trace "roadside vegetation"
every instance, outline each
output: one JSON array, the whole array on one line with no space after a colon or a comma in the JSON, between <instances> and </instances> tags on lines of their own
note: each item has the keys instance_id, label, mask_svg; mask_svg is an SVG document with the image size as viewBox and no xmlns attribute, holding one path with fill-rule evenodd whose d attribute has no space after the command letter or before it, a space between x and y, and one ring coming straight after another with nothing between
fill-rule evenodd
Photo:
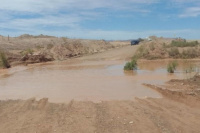
<instances>
[{"instance_id":1,"label":"roadside vegetation","mask_svg":"<svg viewBox=\"0 0 200 133\"><path fill-rule=\"evenodd\" d=\"M169 56L175 58L176 58L180 57L180 53L177 47L173 47L169 49L168 52Z\"/></svg>"},{"instance_id":2,"label":"roadside vegetation","mask_svg":"<svg viewBox=\"0 0 200 133\"><path fill-rule=\"evenodd\" d=\"M10 65L4 52L0 51L0 67L3 68L10 68Z\"/></svg>"},{"instance_id":3,"label":"roadside vegetation","mask_svg":"<svg viewBox=\"0 0 200 133\"><path fill-rule=\"evenodd\" d=\"M196 58L200 57L200 43L197 41L187 41L183 39L168 41L164 39L163 41L162 38L156 38L155 40L141 44L140 45L136 51L135 55L134 56L138 58L148 59L149 60L158 59L171 58L176 59L178 58L183 59L187 59Z\"/></svg>"},{"instance_id":4,"label":"roadside vegetation","mask_svg":"<svg viewBox=\"0 0 200 133\"><path fill-rule=\"evenodd\" d=\"M144 58L149 54L149 50L143 45L139 46L139 47L136 52L135 56L136 58L140 58L144 57Z\"/></svg>"},{"instance_id":5,"label":"roadside vegetation","mask_svg":"<svg viewBox=\"0 0 200 133\"><path fill-rule=\"evenodd\" d=\"M124 67L124 70L127 71L137 69L137 59L135 58L134 57L131 61L126 63Z\"/></svg>"},{"instance_id":6,"label":"roadside vegetation","mask_svg":"<svg viewBox=\"0 0 200 133\"><path fill-rule=\"evenodd\" d=\"M198 41L194 41L188 42L185 40L181 41L177 40L173 40L170 45L172 47L194 47L199 45Z\"/></svg>"},{"instance_id":7,"label":"roadside vegetation","mask_svg":"<svg viewBox=\"0 0 200 133\"><path fill-rule=\"evenodd\" d=\"M140 46L139 47L136 51L135 55L133 56L139 59L140 58L149 59L147 60L159 59L163 57L161 57L159 52L156 52L157 48L158 49L154 43L152 43L147 46L143 44Z\"/></svg>"},{"instance_id":8,"label":"roadside vegetation","mask_svg":"<svg viewBox=\"0 0 200 133\"><path fill-rule=\"evenodd\" d=\"M195 58L200 57L200 49L198 48L189 48L180 50L176 47L173 47L168 50L169 57L174 58L179 58L184 59ZM183 52L180 52L181 51Z\"/></svg>"}]
</instances>

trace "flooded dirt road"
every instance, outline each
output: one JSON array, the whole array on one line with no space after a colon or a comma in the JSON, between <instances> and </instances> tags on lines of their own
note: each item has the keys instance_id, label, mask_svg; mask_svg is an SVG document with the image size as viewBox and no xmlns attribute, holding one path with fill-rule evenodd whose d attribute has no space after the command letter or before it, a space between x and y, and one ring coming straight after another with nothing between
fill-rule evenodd
<instances>
[{"instance_id":1,"label":"flooded dirt road","mask_svg":"<svg viewBox=\"0 0 200 133\"><path fill-rule=\"evenodd\" d=\"M62 61L24 66L15 67L8 70L2 70L0 76L0 132L5 133L124 133L179 133L200 133L199 125L200 121L200 103L198 97L191 95L184 95L179 92L171 92L163 90L158 93L152 89L144 87L141 83L149 83L161 86L166 81L173 79L182 78L186 79L192 77L193 73L186 73L186 70L195 68L198 72L199 61L179 61L179 66L174 74L168 74L166 68L167 65L170 60L144 61L138 61L138 71L128 72L123 72L123 66L127 60L133 55L136 47L126 47L117 49L103 53ZM28 99L26 100L4 100L6 99ZM36 100L30 97L35 97L39 100ZM179 84L182 85L182 80ZM50 103L47 98L51 101ZM147 96L148 98L143 98Z\"/></svg>"},{"instance_id":2,"label":"flooded dirt road","mask_svg":"<svg viewBox=\"0 0 200 133\"><path fill-rule=\"evenodd\" d=\"M183 72L186 67L187 62L179 61L180 63L179 70L174 74L168 74L166 68L167 64L170 60L154 61L138 61L138 70L130 72L124 72L123 67L126 62L125 55L123 60L121 55L119 59L113 58L98 59L104 57L100 54L86 57L82 57L77 59L73 59L66 61L60 61L49 63L43 64L39 64L20 67L16 67L9 70L5 74L0 77L0 100L11 99L28 99L34 97L37 99L48 98L50 102L68 102L72 100L72 99L80 101L90 101L97 102L101 101L118 100L134 100L135 97L143 98L150 97L155 98L159 98L162 96L155 91L148 88L141 84L146 83L152 84L161 85L165 82L171 79L182 78L186 78L186 73ZM192 66L196 63L191 61L189 62Z\"/></svg>"}]
</instances>

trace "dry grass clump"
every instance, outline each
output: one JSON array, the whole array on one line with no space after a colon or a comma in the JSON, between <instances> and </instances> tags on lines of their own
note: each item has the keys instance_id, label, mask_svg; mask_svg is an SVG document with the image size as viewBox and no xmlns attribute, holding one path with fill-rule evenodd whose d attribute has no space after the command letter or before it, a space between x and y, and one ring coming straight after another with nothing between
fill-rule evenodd
<instances>
[{"instance_id":1,"label":"dry grass clump","mask_svg":"<svg viewBox=\"0 0 200 133\"><path fill-rule=\"evenodd\" d=\"M4 52L0 51L0 67L5 68L10 68L10 65Z\"/></svg>"}]
</instances>

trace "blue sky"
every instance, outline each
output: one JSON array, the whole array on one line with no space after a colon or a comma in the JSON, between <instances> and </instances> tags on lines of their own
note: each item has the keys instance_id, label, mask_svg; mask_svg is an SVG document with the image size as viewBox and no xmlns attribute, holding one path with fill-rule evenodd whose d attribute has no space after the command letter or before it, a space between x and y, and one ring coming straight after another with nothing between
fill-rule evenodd
<instances>
[{"instance_id":1,"label":"blue sky","mask_svg":"<svg viewBox=\"0 0 200 133\"><path fill-rule=\"evenodd\" d=\"M200 39L200 0L0 0L0 34L6 36L8 35L13 36L18 36L22 34L28 34L37 35L41 34L50 35L61 37L61 36L73 38L95 39L118 40L123 40L141 37L142 38L153 35L167 37L182 37L188 39Z\"/></svg>"}]
</instances>

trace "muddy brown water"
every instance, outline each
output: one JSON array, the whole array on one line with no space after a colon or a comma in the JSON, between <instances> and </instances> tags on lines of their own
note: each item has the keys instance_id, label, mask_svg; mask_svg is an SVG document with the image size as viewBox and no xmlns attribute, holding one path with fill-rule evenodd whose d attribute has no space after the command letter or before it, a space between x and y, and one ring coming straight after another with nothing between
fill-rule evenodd
<instances>
[{"instance_id":1,"label":"muddy brown water","mask_svg":"<svg viewBox=\"0 0 200 133\"><path fill-rule=\"evenodd\" d=\"M179 66L175 74L168 74L166 70L167 63L170 61L163 60L161 61L139 61L138 65L139 69L135 71L129 72L124 72L123 67L125 63L124 61L73 61L57 62L42 64L31 65L26 67L22 66L15 67L5 71L1 70L0 83L0 100L13 99L26 99L34 97L38 99L46 97L52 102L68 102L73 99L76 100L84 100L98 102L104 100L134 100L135 97L144 98L146 97L161 98L160 94L142 85L142 83L147 83L161 85L167 81L171 79L185 78L189 78L193 73L187 74L185 70L191 67L195 68L198 71L197 69L199 65L199 61L179 61Z\"/></svg>"}]
</instances>

